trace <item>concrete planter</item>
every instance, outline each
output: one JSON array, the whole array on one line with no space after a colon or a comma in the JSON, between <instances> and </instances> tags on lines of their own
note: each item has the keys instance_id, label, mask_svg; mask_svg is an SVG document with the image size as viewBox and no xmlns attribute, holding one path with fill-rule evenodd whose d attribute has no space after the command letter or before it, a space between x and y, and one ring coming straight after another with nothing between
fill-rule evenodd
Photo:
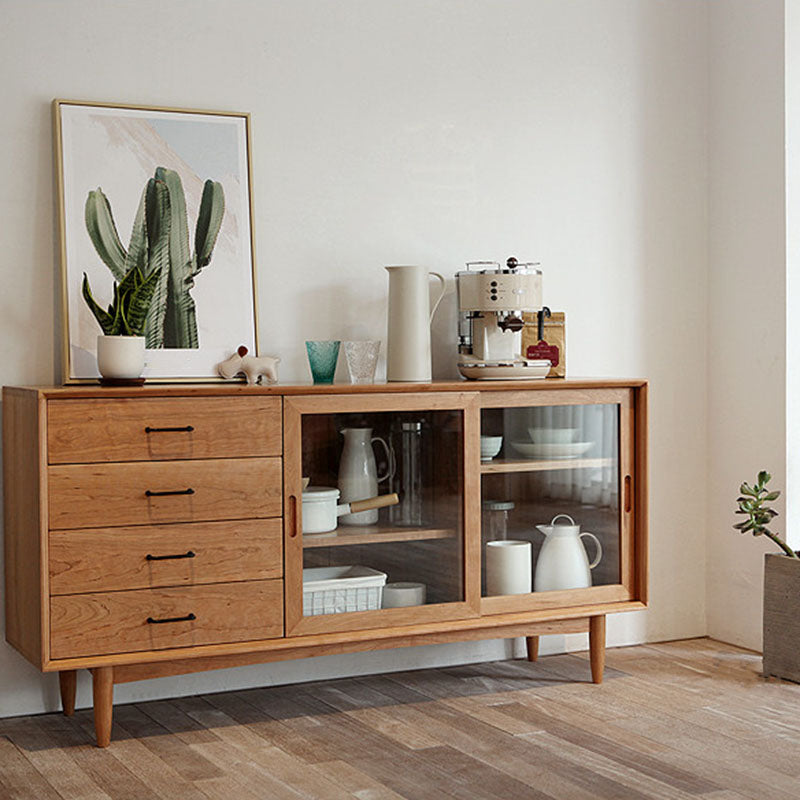
<instances>
[{"instance_id":1,"label":"concrete planter","mask_svg":"<svg viewBox=\"0 0 800 800\"><path fill-rule=\"evenodd\" d=\"M774 676L800 683L800 560L779 554L765 554L763 626L763 676Z\"/></svg>"}]
</instances>

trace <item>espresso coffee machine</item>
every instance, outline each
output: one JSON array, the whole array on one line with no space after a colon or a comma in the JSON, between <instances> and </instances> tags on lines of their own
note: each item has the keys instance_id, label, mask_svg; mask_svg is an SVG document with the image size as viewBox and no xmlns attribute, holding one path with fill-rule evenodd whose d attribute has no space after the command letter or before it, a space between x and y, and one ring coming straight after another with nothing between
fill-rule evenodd
<instances>
[{"instance_id":1,"label":"espresso coffee machine","mask_svg":"<svg viewBox=\"0 0 800 800\"><path fill-rule=\"evenodd\" d=\"M542 308L542 275L537 263L519 263L516 258L510 257L503 268L498 262L467 262L467 269L456 274L459 309L459 371L465 378L498 380L539 378L547 376L551 363L546 360L528 360L521 353L521 333L524 326L523 312L539 312Z\"/></svg>"}]
</instances>

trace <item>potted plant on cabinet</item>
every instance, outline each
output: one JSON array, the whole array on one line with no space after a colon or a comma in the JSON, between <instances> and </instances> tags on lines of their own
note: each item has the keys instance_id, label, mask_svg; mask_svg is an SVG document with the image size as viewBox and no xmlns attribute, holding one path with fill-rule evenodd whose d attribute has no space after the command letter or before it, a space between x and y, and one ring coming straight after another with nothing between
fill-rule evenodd
<instances>
[{"instance_id":1,"label":"potted plant on cabinet","mask_svg":"<svg viewBox=\"0 0 800 800\"><path fill-rule=\"evenodd\" d=\"M767 527L778 513L768 504L778 499L780 492L766 489L772 475L762 470L752 486L745 482L741 484L737 514L745 515L746 519L733 526L742 533L751 532L755 536L766 535L784 552L765 554L763 621L763 674L800 682L800 556Z\"/></svg>"},{"instance_id":2,"label":"potted plant on cabinet","mask_svg":"<svg viewBox=\"0 0 800 800\"><path fill-rule=\"evenodd\" d=\"M158 283L160 268L153 269L146 277L138 266L133 265L127 272L121 282L114 282L112 302L105 311L94 299L85 272L83 278L82 291L85 301L97 320L103 332L97 339L97 359L99 372L107 382L129 382L139 380L144 368L145 344L144 330L148 312Z\"/></svg>"}]
</instances>

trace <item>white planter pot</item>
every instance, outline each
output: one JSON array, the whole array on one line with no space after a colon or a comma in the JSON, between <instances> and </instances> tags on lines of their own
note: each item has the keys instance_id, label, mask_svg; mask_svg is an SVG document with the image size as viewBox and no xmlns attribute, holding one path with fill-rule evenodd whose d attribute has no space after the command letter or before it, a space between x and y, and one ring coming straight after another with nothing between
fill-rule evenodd
<instances>
[{"instance_id":1,"label":"white planter pot","mask_svg":"<svg viewBox=\"0 0 800 800\"><path fill-rule=\"evenodd\" d=\"M100 335L97 339L97 357L99 373L105 378L122 379L135 379L140 377L144 369L145 363L145 337L129 336L110 336Z\"/></svg>"}]
</instances>

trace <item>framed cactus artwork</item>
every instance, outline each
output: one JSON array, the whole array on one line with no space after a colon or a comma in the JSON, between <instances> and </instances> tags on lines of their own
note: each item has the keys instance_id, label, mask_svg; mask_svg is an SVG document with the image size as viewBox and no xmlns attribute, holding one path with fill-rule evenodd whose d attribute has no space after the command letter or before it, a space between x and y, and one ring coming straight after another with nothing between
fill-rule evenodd
<instances>
[{"instance_id":1,"label":"framed cactus artwork","mask_svg":"<svg viewBox=\"0 0 800 800\"><path fill-rule=\"evenodd\" d=\"M249 118L245 113L188 110L54 100L53 107L60 221L64 330L63 374L65 383L97 380L96 344L100 320L108 317L103 309L135 275L147 283L149 304L143 330L147 345L144 377L150 380L217 380L216 366L241 344L258 353L257 332Z\"/></svg>"}]
</instances>

